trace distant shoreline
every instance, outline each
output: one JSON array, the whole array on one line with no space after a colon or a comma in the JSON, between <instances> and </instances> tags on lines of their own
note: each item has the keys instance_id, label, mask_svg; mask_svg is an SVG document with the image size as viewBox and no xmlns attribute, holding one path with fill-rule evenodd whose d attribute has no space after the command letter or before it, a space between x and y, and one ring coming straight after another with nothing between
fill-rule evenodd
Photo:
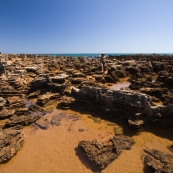
<instances>
[{"instance_id":1,"label":"distant shoreline","mask_svg":"<svg viewBox=\"0 0 173 173\"><path fill-rule=\"evenodd\" d=\"M30 53L32 54L27 53L23 53L17 54L19 53L15 53L13 54L20 55L30 55L45 56L59 56L74 57L99 57L101 53L51 53L53 54L45 53L32 53L34 54ZM173 53L105 53L106 56L121 56L136 55L158 55L163 56L161 55L173 56ZM1 55L3 55L2 53Z\"/></svg>"}]
</instances>

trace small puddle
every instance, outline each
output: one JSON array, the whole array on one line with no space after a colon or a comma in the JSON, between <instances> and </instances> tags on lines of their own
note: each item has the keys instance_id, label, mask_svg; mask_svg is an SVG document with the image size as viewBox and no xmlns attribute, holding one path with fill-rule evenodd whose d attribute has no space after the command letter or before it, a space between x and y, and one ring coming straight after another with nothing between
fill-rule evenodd
<instances>
[{"instance_id":1,"label":"small puddle","mask_svg":"<svg viewBox=\"0 0 173 173\"><path fill-rule=\"evenodd\" d=\"M110 87L111 89L115 89L119 90L123 88L126 88L130 86L130 83L126 81L123 82L119 83L118 83Z\"/></svg>"}]
</instances>

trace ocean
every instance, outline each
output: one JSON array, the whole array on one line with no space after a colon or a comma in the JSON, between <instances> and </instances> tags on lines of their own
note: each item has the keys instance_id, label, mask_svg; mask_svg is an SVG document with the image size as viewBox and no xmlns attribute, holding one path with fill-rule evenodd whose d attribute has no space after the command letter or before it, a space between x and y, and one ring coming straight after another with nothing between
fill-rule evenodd
<instances>
[{"instance_id":1,"label":"ocean","mask_svg":"<svg viewBox=\"0 0 173 173\"><path fill-rule=\"evenodd\" d=\"M89 57L94 57L92 58L97 57L98 57L102 54L100 53L56 53L52 54L36 54L40 56L42 55L53 56L60 56L75 57L86 57L84 58ZM173 53L105 53L105 56L109 56L110 55L114 56L129 55L138 55L142 54L149 55L153 54L164 55L168 55L173 56Z\"/></svg>"}]
</instances>

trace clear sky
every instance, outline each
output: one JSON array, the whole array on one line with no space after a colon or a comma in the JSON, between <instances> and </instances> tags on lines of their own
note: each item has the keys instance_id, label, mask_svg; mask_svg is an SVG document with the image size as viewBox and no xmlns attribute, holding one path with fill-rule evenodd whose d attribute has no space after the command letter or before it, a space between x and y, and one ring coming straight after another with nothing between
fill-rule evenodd
<instances>
[{"instance_id":1,"label":"clear sky","mask_svg":"<svg viewBox=\"0 0 173 173\"><path fill-rule=\"evenodd\" d=\"M107 53L173 53L173 0L0 0L0 51L3 53L98 53L103 51Z\"/></svg>"}]
</instances>

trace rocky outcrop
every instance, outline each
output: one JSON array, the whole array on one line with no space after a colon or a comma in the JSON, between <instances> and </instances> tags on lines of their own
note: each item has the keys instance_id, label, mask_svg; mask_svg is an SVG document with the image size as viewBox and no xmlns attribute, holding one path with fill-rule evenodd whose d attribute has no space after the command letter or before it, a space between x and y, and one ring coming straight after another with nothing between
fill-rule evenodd
<instances>
[{"instance_id":1,"label":"rocky outcrop","mask_svg":"<svg viewBox=\"0 0 173 173\"><path fill-rule=\"evenodd\" d=\"M80 141L78 145L83 151L87 157L92 163L94 165L102 169L106 168L113 160L117 159L120 154L121 154L123 150L130 150L132 145L134 144L134 142L132 138L119 135L121 136L116 136L108 141L102 142L96 140L90 141Z\"/></svg>"},{"instance_id":2,"label":"rocky outcrop","mask_svg":"<svg viewBox=\"0 0 173 173\"><path fill-rule=\"evenodd\" d=\"M173 106L172 104L164 106L154 106L152 103L151 97L148 95L140 93L130 91L126 90L112 90L104 88L94 87L88 87L86 86L81 89L76 89L72 88L72 93L76 98L75 102L73 104L85 105L86 110L89 107L98 112L105 117L105 118L110 116L114 117L118 117L120 115L130 122L128 123L132 126L140 127L147 119L147 118L151 119L151 118L155 119L158 114L160 114L160 120L164 119L165 118L170 118L170 123L173 118L172 114L173 110ZM138 114L138 112L141 116L137 119L136 118L136 114Z\"/></svg>"},{"instance_id":3,"label":"rocky outcrop","mask_svg":"<svg viewBox=\"0 0 173 173\"><path fill-rule=\"evenodd\" d=\"M144 160L144 164L146 168L147 168L149 172L150 171L154 173L158 172L159 173L172 173L173 169L173 155L167 154L165 154L160 151L154 149L150 150L149 149L145 149L144 151L145 153Z\"/></svg>"},{"instance_id":4,"label":"rocky outcrop","mask_svg":"<svg viewBox=\"0 0 173 173\"><path fill-rule=\"evenodd\" d=\"M60 99L60 95L58 93L56 94L51 93L47 93L45 94L40 96L37 101L36 104L40 106L47 106Z\"/></svg>"},{"instance_id":5,"label":"rocky outcrop","mask_svg":"<svg viewBox=\"0 0 173 173\"><path fill-rule=\"evenodd\" d=\"M0 133L0 163L4 161L6 161L12 158L22 146L23 144L23 135L22 135L20 130L16 130L11 128L3 130L1 128Z\"/></svg>"}]
</instances>

